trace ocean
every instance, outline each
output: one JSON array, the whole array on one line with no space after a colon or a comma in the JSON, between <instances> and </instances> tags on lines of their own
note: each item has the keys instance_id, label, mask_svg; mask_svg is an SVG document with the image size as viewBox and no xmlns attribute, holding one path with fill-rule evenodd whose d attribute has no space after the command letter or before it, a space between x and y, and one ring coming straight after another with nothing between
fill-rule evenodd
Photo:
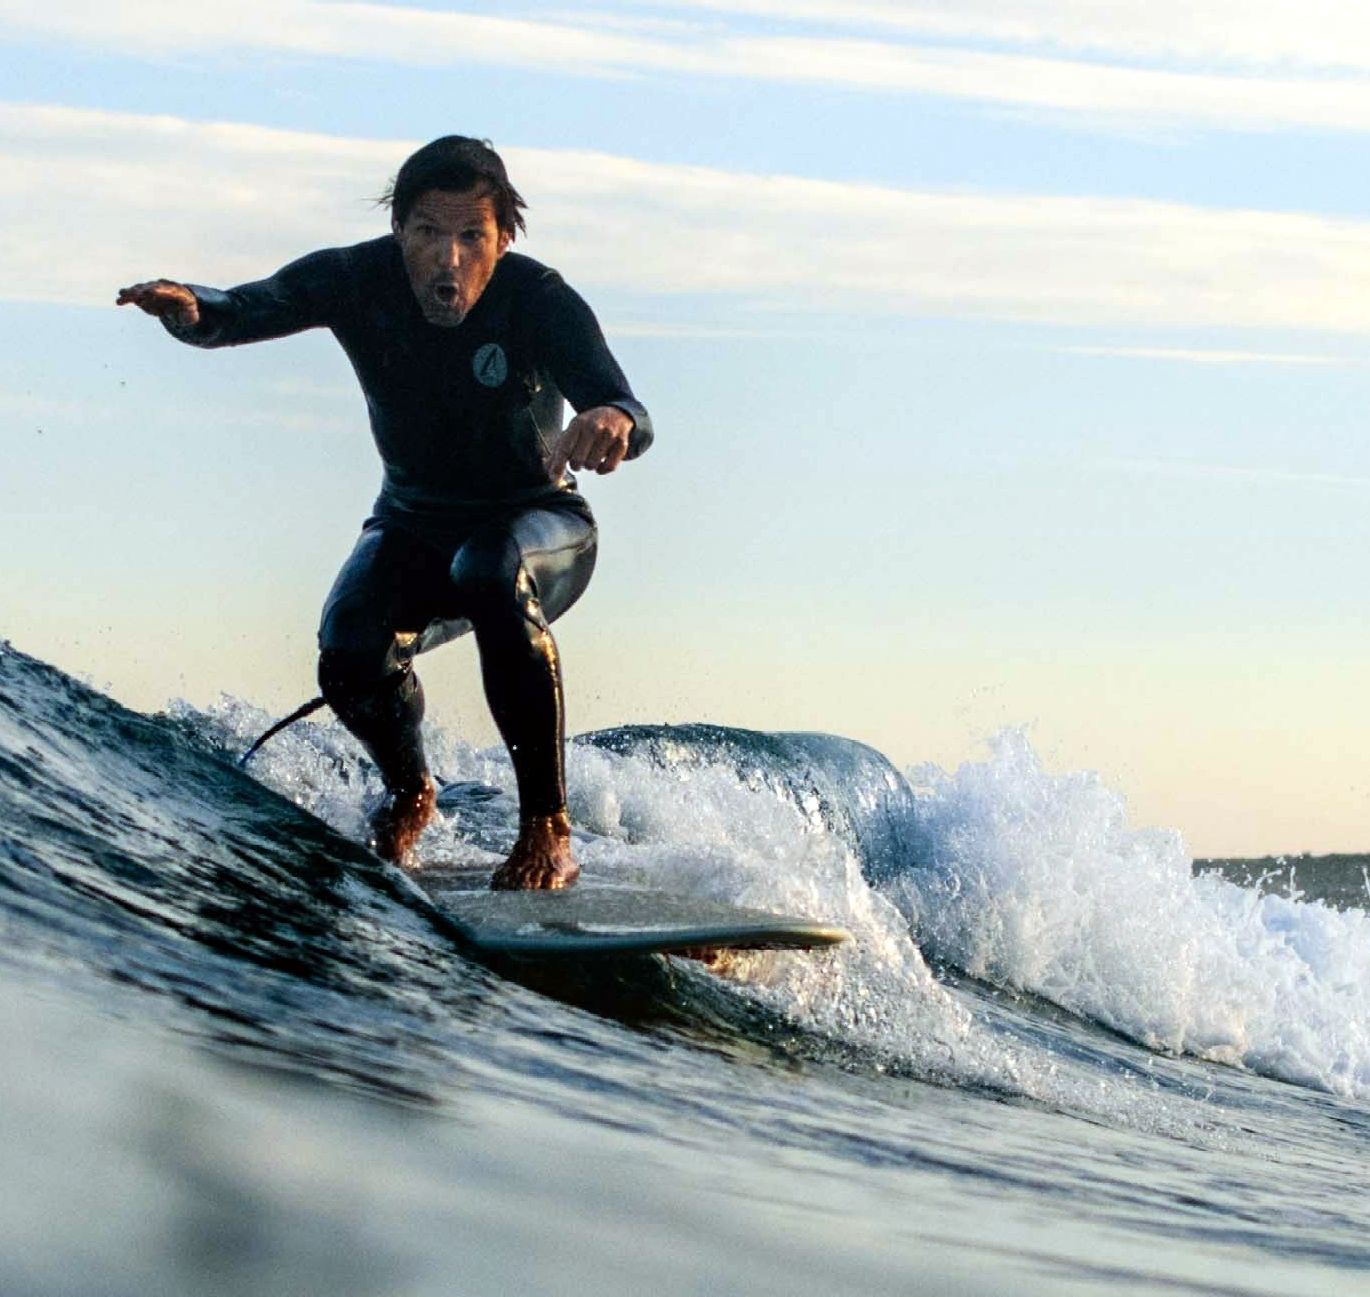
<instances>
[{"instance_id":1,"label":"ocean","mask_svg":"<svg viewBox=\"0 0 1370 1297\"><path fill-rule=\"evenodd\" d=\"M243 700L144 716L9 645L0 646L0 1134L0 1292L9 1297L432 1294L1359 1294L1370 1290L1370 923L1365 857L1194 863L1177 833L1132 827L1123 798L1092 773L1048 771L1022 734L1007 732L962 768L897 770L876 751L835 735L765 734L714 726L632 726L578 738L569 751L571 810L585 874L838 922L855 937L833 953L745 953L713 969L687 960L496 971L471 960L360 843L375 774L337 724L296 724L241 772L232 760L271 718ZM421 846L428 866L493 864L515 831L505 757L430 733L444 816Z\"/></svg>"}]
</instances>

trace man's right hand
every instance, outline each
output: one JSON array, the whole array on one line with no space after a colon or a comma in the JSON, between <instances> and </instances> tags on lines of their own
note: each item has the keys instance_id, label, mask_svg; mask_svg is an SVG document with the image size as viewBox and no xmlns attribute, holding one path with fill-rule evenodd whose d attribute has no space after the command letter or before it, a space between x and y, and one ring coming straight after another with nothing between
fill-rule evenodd
<instances>
[{"instance_id":1,"label":"man's right hand","mask_svg":"<svg viewBox=\"0 0 1370 1297\"><path fill-rule=\"evenodd\" d=\"M165 319L176 325L187 328L194 327L199 321L199 308L194 293L183 284L163 279L136 284L119 290L115 305L133 304L149 314Z\"/></svg>"}]
</instances>

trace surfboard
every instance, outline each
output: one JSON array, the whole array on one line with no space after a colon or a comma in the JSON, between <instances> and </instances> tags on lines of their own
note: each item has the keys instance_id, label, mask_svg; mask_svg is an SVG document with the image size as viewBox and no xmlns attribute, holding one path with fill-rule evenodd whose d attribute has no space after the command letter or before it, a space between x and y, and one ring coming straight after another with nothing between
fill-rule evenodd
<instances>
[{"instance_id":1,"label":"surfboard","mask_svg":"<svg viewBox=\"0 0 1370 1297\"><path fill-rule=\"evenodd\" d=\"M487 874L457 876L423 872L416 877L420 887L463 939L484 954L546 959L756 949L816 949L833 946L850 938L841 926L648 888L582 880L571 888L553 891L490 891Z\"/></svg>"}]
</instances>

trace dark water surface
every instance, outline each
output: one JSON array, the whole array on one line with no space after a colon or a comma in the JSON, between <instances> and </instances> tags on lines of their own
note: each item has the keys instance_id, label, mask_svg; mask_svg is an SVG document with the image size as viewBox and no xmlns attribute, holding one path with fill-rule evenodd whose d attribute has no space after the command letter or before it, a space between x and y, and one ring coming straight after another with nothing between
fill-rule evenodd
<instances>
[{"instance_id":1,"label":"dark water surface","mask_svg":"<svg viewBox=\"0 0 1370 1297\"><path fill-rule=\"evenodd\" d=\"M0 652L0 1157L0 1291L5 1294L874 1293L1362 1293L1370 1278L1370 918L1338 868L1299 872L1293 893L1224 867L1195 875L1177 835L1130 829L1120 799L1089 774L1050 775L1021 738L1005 737L984 764L898 773L871 750L828 735L769 736L712 727L630 728L586 738L571 756L572 805L586 874L832 919L857 935L831 955L749 954L714 974L684 961L506 977L472 962L358 843L375 778L337 727L300 725L265 750L251 778L227 759L265 719L245 704L144 718L6 645ZM514 832L505 761L435 734L445 817L423 843L430 867L493 861Z\"/></svg>"},{"instance_id":2,"label":"dark water surface","mask_svg":"<svg viewBox=\"0 0 1370 1297\"><path fill-rule=\"evenodd\" d=\"M1216 859L1195 861L1198 872L1215 872L1245 888L1297 898L1321 901L1338 909L1370 909L1370 854L1344 854L1322 855L1301 854L1250 859Z\"/></svg>"}]
</instances>

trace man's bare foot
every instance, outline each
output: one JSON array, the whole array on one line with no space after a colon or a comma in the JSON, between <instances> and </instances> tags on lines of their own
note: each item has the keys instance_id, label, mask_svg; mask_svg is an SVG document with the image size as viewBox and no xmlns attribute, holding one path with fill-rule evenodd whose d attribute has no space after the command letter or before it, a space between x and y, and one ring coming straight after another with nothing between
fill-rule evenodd
<instances>
[{"instance_id":1,"label":"man's bare foot","mask_svg":"<svg viewBox=\"0 0 1370 1297\"><path fill-rule=\"evenodd\" d=\"M410 791L391 794L370 819L372 849L383 858L405 867L412 863L413 850L421 833L435 815L436 788L431 778L426 777L421 787Z\"/></svg>"},{"instance_id":2,"label":"man's bare foot","mask_svg":"<svg viewBox=\"0 0 1370 1297\"><path fill-rule=\"evenodd\" d=\"M691 947L669 953L697 962L716 974L725 975L735 963L739 952L735 950L715 947Z\"/></svg>"},{"instance_id":3,"label":"man's bare foot","mask_svg":"<svg viewBox=\"0 0 1370 1297\"><path fill-rule=\"evenodd\" d=\"M581 872L572 855L570 822L566 814L562 812L555 815L534 817L522 822L519 837L508 859L492 876L490 888L500 890L560 889L573 885Z\"/></svg>"}]
</instances>

